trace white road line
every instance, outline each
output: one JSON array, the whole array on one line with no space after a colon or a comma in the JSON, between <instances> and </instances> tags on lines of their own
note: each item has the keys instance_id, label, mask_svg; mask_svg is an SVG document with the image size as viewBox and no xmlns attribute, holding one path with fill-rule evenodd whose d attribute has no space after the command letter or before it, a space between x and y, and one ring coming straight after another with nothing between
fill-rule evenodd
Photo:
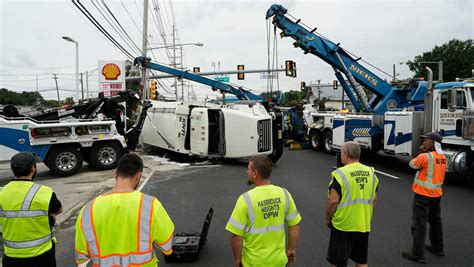
<instances>
[{"instance_id":1,"label":"white road line","mask_svg":"<svg viewBox=\"0 0 474 267\"><path fill-rule=\"evenodd\" d=\"M152 171L146 179L145 177L145 179L140 185L137 190L137 191L141 191L146 184L153 175L155 171Z\"/></svg>"},{"instance_id":2,"label":"white road line","mask_svg":"<svg viewBox=\"0 0 474 267\"><path fill-rule=\"evenodd\" d=\"M375 171L375 172L386 176L394 179L400 180L400 178L396 176L383 172L376 170Z\"/></svg>"},{"instance_id":3,"label":"white road line","mask_svg":"<svg viewBox=\"0 0 474 267\"><path fill-rule=\"evenodd\" d=\"M395 179L400 180L400 178L396 176L386 173L381 171L375 170L375 172L386 176L390 178L391 178ZM338 168L335 166L331 166L331 168L335 170L336 169Z\"/></svg>"}]
</instances>

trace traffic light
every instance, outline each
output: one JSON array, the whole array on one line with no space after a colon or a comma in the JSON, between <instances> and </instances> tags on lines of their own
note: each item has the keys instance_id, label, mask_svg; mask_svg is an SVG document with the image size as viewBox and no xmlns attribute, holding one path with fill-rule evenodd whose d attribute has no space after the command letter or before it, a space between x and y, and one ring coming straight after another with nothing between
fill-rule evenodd
<instances>
[{"instance_id":1,"label":"traffic light","mask_svg":"<svg viewBox=\"0 0 474 267\"><path fill-rule=\"evenodd\" d=\"M306 84L303 80L301 83L301 89L303 92L304 88L305 90Z\"/></svg>"},{"instance_id":2,"label":"traffic light","mask_svg":"<svg viewBox=\"0 0 474 267\"><path fill-rule=\"evenodd\" d=\"M245 73L238 73L238 80L244 80L245 78ZM237 70L242 71L244 70L244 65L238 65L237 68Z\"/></svg>"},{"instance_id":3,"label":"traffic light","mask_svg":"<svg viewBox=\"0 0 474 267\"><path fill-rule=\"evenodd\" d=\"M157 81L155 80L151 80L150 83L150 99L155 100L156 100L158 96L157 89Z\"/></svg>"},{"instance_id":4,"label":"traffic light","mask_svg":"<svg viewBox=\"0 0 474 267\"><path fill-rule=\"evenodd\" d=\"M286 62L285 60L285 70L286 76L293 77L294 79L297 75L296 74L296 64L295 62L291 60L287 60Z\"/></svg>"},{"instance_id":5,"label":"traffic light","mask_svg":"<svg viewBox=\"0 0 474 267\"><path fill-rule=\"evenodd\" d=\"M333 89L336 90L338 89L338 81L337 80L333 80Z\"/></svg>"},{"instance_id":6,"label":"traffic light","mask_svg":"<svg viewBox=\"0 0 474 267\"><path fill-rule=\"evenodd\" d=\"M200 73L200 67L193 67L193 73Z\"/></svg>"}]
</instances>

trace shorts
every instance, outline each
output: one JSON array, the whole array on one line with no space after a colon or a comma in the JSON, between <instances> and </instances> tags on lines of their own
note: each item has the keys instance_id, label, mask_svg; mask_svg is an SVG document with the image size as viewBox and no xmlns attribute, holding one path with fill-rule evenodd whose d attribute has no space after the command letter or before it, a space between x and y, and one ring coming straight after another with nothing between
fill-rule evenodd
<instances>
[{"instance_id":1,"label":"shorts","mask_svg":"<svg viewBox=\"0 0 474 267\"><path fill-rule=\"evenodd\" d=\"M326 258L328 262L337 266L347 266L348 260L349 258L359 264L367 264L368 243L368 239L369 233L355 232L345 232L331 227L329 246L327 256Z\"/></svg>"}]
</instances>

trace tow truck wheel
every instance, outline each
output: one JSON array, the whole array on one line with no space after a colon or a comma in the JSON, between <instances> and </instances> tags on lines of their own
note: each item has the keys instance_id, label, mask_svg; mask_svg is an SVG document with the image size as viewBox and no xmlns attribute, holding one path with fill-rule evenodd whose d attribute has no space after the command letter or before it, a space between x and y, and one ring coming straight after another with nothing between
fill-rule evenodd
<instances>
[{"instance_id":1,"label":"tow truck wheel","mask_svg":"<svg viewBox=\"0 0 474 267\"><path fill-rule=\"evenodd\" d=\"M94 145L91 150L90 155L90 164L95 168L99 170L107 170L115 168L117 164L123 153L121 148L114 142L101 142Z\"/></svg>"},{"instance_id":2,"label":"tow truck wheel","mask_svg":"<svg viewBox=\"0 0 474 267\"><path fill-rule=\"evenodd\" d=\"M48 157L48 163L46 164L51 171L56 175L60 177L70 176L74 174L82 167L83 161L82 155L78 148L71 146L57 146L51 153Z\"/></svg>"},{"instance_id":3,"label":"tow truck wheel","mask_svg":"<svg viewBox=\"0 0 474 267\"><path fill-rule=\"evenodd\" d=\"M322 147L322 136L320 131L318 130L311 130L310 133L310 144L312 149L316 151L320 151Z\"/></svg>"},{"instance_id":4,"label":"tow truck wheel","mask_svg":"<svg viewBox=\"0 0 474 267\"><path fill-rule=\"evenodd\" d=\"M330 131L328 131L324 134L323 139L323 146L324 152L326 152L328 154L332 154L332 132Z\"/></svg>"}]
</instances>

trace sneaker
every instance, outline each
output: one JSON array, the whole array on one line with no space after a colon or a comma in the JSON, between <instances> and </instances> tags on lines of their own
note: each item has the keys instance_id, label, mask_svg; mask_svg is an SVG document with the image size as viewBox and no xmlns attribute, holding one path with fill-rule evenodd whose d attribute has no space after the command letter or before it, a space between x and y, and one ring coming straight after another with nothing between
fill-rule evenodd
<instances>
[{"instance_id":1,"label":"sneaker","mask_svg":"<svg viewBox=\"0 0 474 267\"><path fill-rule=\"evenodd\" d=\"M418 262L419 263L426 263L426 260L424 256L418 256L414 255L411 251L406 251L408 252L402 252L402 256L407 259Z\"/></svg>"},{"instance_id":2,"label":"sneaker","mask_svg":"<svg viewBox=\"0 0 474 267\"><path fill-rule=\"evenodd\" d=\"M430 245L426 245L425 247L427 251L437 256L441 256L439 257L445 256L444 251L440 251L436 250Z\"/></svg>"}]
</instances>

